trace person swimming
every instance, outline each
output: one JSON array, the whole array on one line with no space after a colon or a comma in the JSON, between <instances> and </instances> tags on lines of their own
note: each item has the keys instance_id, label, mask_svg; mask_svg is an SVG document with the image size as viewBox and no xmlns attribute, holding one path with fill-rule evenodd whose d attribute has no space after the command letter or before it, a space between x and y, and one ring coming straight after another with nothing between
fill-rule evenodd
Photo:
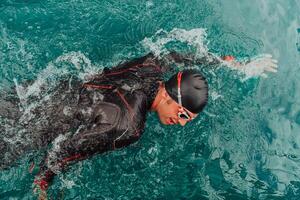
<instances>
[{"instance_id":1,"label":"person swimming","mask_svg":"<svg viewBox=\"0 0 300 200\"><path fill-rule=\"evenodd\" d=\"M195 69L185 69L178 72L172 67L172 63L182 63L186 65L196 64L217 65L224 61L210 54L206 57L198 59L191 55L184 55L173 52L162 58L156 57L151 53L143 57L134 59L109 69L105 68L101 74L97 74L86 83L73 77L63 81L54 90L54 95L43 103L30 111L35 114L30 117L24 117L13 105L8 99L0 108L1 115L15 119L14 123L22 127L28 133L26 137L31 142L13 145L5 140L0 139L1 148L0 163L0 168L6 168L16 161L19 157L30 149L35 150L48 147L47 152L34 181L35 189L39 190L41 199L46 199L46 191L55 175L72 163L89 158L93 155L125 147L139 140L144 130L147 111L157 112L161 123L167 125L179 124L183 126L197 117L207 104L208 96L208 84L203 75ZM255 60L256 64L270 64L263 67L263 71L275 71L276 67L275 61L268 57L260 63ZM246 67L250 63L244 64L236 62L233 57L228 56L222 59L236 67L236 69ZM168 81L163 81L166 73L174 73Z\"/></svg>"}]
</instances>

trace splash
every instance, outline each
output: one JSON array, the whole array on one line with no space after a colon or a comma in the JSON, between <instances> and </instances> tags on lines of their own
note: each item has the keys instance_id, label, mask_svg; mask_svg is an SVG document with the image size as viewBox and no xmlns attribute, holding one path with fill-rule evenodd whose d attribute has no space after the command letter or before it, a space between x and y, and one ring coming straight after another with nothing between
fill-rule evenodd
<instances>
[{"instance_id":1,"label":"splash","mask_svg":"<svg viewBox=\"0 0 300 200\"><path fill-rule=\"evenodd\" d=\"M14 80L15 84L17 93L23 108L28 108L32 106L32 99L36 97L41 101L44 100L49 100L49 96L47 96L51 91L59 82L63 77L75 75L83 81L88 79L91 75L96 73L99 68L91 63L91 62L83 53L79 52L70 52L59 57L55 60L47 65L46 68L39 73L35 81L31 84L25 85L20 85L15 78Z\"/></svg>"},{"instance_id":2,"label":"splash","mask_svg":"<svg viewBox=\"0 0 300 200\"><path fill-rule=\"evenodd\" d=\"M73 180L63 179L65 178L60 178L61 182L62 180L63 186L64 187L68 189L74 188L72 187L77 185L76 184Z\"/></svg>"},{"instance_id":3,"label":"splash","mask_svg":"<svg viewBox=\"0 0 300 200\"><path fill-rule=\"evenodd\" d=\"M161 29L155 33L155 35L149 38L146 38L141 42L143 47L147 50L152 52L156 57L161 57L175 50L175 51L183 49L188 52L192 51L196 59L205 57L208 63L215 60L219 61L219 66L228 67L229 69L237 71L240 75L239 79L243 82L254 77L267 77L265 70L270 63L270 54L261 54L252 58L248 60L244 58L238 58L237 60L241 65L237 66L230 62L224 61L221 57L225 55L220 56L212 52L209 52L207 34L205 29L200 28L188 30L176 28L168 32L162 29ZM209 73L214 73L212 69Z\"/></svg>"},{"instance_id":4,"label":"splash","mask_svg":"<svg viewBox=\"0 0 300 200\"><path fill-rule=\"evenodd\" d=\"M42 113L36 111L46 106L51 106L52 102L52 97L56 94L55 88L57 87L61 80L65 80L74 76L83 81L88 80L90 75L96 73L97 69L99 70L98 66L93 65L89 59L81 52L70 52L59 57L53 61L47 64L47 67L38 74L36 79L31 83L26 83L20 84L15 78L14 80L16 91L15 97L19 99L19 111L20 109L19 118L10 120L0 117L1 129L1 136L0 141L10 146L11 151L6 153L8 158L12 157L16 154L13 150L19 147L22 149L35 149L32 145L32 137L39 138L41 133L29 133L25 126L35 121L37 126L49 123L47 116L38 116ZM20 150L20 155L22 152L24 150Z\"/></svg>"},{"instance_id":5,"label":"splash","mask_svg":"<svg viewBox=\"0 0 300 200\"><path fill-rule=\"evenodd\" d=\"M53 171L54 173L59 174L61 169L61 166L56 164L59 157L57 155L60 153L61 149L61 143L67 140L70 134L65 135L61 134L52 142L53 146L51 150L51 151L48 152L47 167Z\"/></svg>"},{"instance_id":6,"label":"splash","mask_svg":"<svg viewBox=\"0 0 300 200\"><path fill-rule=\"evenodd\" d=\"M83 53L79 52L71 52L57 58L55 61L56 66L57 65L61 65L59 64L64 63L68 65L71 64L71 69L70 71L76 70L76 73L78 73L78 77L83 80L85 80L90 79L88 78L96 73L99 73L99 67L100 69L103 67L99 66L101 67L92 64L91 60L84 55Z\"/></svg>"},{"instance_id":7,"label":"splash","mask_svg":"<svg viewBox=\"0 0 300 200\"><path fill-rule=\"evenodd\" d=\"M205 29L200 28L188 30L176 28L175 28L169 32L165 31L166 30L161 29L155 33L155 35L149 38L145 38L142 42L143 47L148 50L152 52L157 56L161 56L166 54L169 53L167 46L172 43L175 42L180 43L176 45L183 45L185 44L196 49L196 56L201 57L206 56L208 52L208 40L206 39L207 35Z\"/></svg>"}]
</instances>

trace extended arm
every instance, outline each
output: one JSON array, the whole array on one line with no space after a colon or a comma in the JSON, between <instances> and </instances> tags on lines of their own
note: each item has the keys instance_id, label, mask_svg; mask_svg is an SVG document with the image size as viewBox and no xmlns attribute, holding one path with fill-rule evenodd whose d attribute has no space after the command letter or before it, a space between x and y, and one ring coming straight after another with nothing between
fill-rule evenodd
<instances>
[{"instance_id":1,"label":"extended arm","mask_svg":"<svg viewBox=\"0 0 300 200\"><path fill-rule=\"evenodd\" d=\"M180 63L187 65L203 64L210 65L217 65L221 63L223 61L222 58L217 57L210 53L209 53L205 56L203 56L199 58L194 54L183 54L173 51L169 53L165 58L170 61L175 61L173 62L182 64Z\"/></svg>"},{"instance_id":2,"label":"extended arm","mask_svg":"<svg viewBox=\"0 0 300 200\"><path fill-rule=\"evenodd\" d=\"M181 54L176 52L172 52L165 57L168 61L172 61L176 63L181 63L187 65L198 65L203 64L209 66L214 66L218 65L226 66L234 70L238 70L239 71L246 75L246 78L257 76L267 77L266 72L277 72L277 60L273 59L271 55L267 54L261 55L250 59L245 61L238 61L234 57L230 55L219 57L211 53L207 53L207 55L198 58L195 54Z\"/></svg>"}]
</instances>

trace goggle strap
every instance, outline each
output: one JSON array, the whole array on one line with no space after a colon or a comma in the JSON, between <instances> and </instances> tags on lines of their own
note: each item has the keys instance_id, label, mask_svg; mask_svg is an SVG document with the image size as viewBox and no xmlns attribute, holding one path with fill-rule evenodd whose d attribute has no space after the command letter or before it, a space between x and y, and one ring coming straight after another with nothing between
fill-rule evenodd
<instances>
[{"instance_id":1,"label":"goggle strap","mask_svg":"<svg viewBox=\"0 0 300 200\"><path fill-rule=\"evenodd\" d=\"M180 88L178 88L178 97L177 95L179 105L182 106L182 101L181 96L182 98Z\"/></svg>"},{"instance_id":2,"label":"goggle strap","mask_svg":"<svg viewBox=\"0 0 300 200\"><path fill-rule=\"evenodd\" d=\"M182 98L181 93L181 84L182 72L178 72L177 77L178 88L177 95L179 105L182 106L182 101L181 96Z\"/></svg>"}]
</instances>

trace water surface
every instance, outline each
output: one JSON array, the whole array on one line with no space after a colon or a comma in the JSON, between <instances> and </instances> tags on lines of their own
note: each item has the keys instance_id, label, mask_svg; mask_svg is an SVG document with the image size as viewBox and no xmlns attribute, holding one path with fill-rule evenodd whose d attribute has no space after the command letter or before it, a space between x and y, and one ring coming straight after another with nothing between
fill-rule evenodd
<instances>
[{"instance_id":1,"label":"water surface","mask_svg":"<svg viewBox=\"0 0 300 200\"><path fill-rule=\"evenodd\" d=\"M154 114L149 115L145 132L141 140L127 148L95 157L74 165L65 173L59 174L55 179L48 194L54 199L234 199L299 199L300 195L300 96L299 69L300 54L296 44L299 37L297 30L300 26L300 2L295 0L266 0L240 1L222 0L210 1L206 0L174 1L164 0L143 1L128 0L124 1L76 0L3 0L0 4L0 88L5 89L30 81L33 85L28 88L32 92L18 96L27 99L31 94L44 95L38 93L40 84L51 88L62 76L70 74L83 78L104 68L113 66L122 61L146 54L150 51L160 52L172 49L197 52L209 51L219 55L233 55L240 59L250 58L265 53L271 53L279 62L279 72L266 79L254 78L244 81L244 76L225 68L213 68L198 66L207 77L210 85L210 101L204 112L194 121L183 128L178 126L166 127L160 124ZM32 183L35 175L29 173L30 157L39 160L38 154L25 157L20 161L20 165L0 173L0 199L32 199L36 197L32 192ZM168 41L161 44L157 41Z\"/></svg>"}]
</instances>

